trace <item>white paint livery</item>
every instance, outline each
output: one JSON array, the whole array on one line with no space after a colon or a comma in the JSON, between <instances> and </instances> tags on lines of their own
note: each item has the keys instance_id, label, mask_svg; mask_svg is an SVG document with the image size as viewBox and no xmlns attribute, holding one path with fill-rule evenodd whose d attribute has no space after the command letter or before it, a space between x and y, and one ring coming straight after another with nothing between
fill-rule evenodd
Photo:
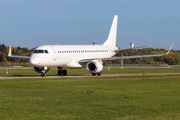
<instances>
[{"instance_id":1,"label":"white paint livery","mask_svg":"<svg viewBox=\"0 0 180 120\"><path fill-rule=\"evenodd\" d=\"M131 48L119 49L116 46L116 40L117 28L118 16L116 15L115 14L112 24L108 38L104 43L103 45L45 45L37 47L31 55L30 57L24 56L12 56L11 53L11 47L10 45L8 57L17 58L29 59L29 63L33 66L35 71L41 73L42 76L46 76L46 72L48 72L50 67L58 67L58 75L67 75L67 71L63 69L65 68L85 68L94 75L101 75L101 72L103 68L103 61L110 60L123 59L136 58L149 57L162 56L167 54L171 51L169 50L166 54L146 55L134 56L114 57L113 56L119 51L144 47L148 47L147 46L143 46ZM172 47L171 45L170 50Z\"/></svg>"}]
</instances>

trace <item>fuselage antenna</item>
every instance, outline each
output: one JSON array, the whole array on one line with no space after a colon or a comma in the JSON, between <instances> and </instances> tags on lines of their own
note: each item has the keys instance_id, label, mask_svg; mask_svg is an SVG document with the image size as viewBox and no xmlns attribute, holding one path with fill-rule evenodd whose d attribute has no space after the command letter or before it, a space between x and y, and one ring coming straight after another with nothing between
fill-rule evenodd
<instances>
[{"instance_id":1,"label":"fuselage antenna","mask_svg":"<svg viewBox=\"0 0 180 120\"><path fill-rule=\"evenodd\" d=\"M93 45L97 45L98 42L92 42Z\"/></svg>"}]
</instances>

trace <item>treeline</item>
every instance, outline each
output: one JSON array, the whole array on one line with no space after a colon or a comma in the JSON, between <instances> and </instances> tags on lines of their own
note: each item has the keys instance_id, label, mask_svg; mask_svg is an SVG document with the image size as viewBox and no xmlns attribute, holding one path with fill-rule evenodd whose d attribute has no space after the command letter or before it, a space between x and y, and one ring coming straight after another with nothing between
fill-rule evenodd
<instances>
[{"instance_id":1,"label":"treeline","mask_svg":"<svg viewBox=\"0 0 180 120\"><path fill-rule=\"evenodd\" d=\"M169 54L167 55L162 56L158 57L148 57L137 59L138 58L132 59L127 59L123 60L124 64L164 64L175 65L180 64L180 51L178 50L171 50ZM155 49L150 47L150 48L137 49L133 50L125 50L120 52L115 56L121 56L122 52L123 54L123 56L129 56L142 55L159 54L164 54L168 52L168 50L163 49L165 48L158 49L160 48Z\"/></svg>"},{"instance_id":2,"label":"treeline","mask_svg":"<svg viewBox=\"0 0 180 120\"><path fill-rule=\"evenodd\" d=\"M1 64L8 63L23 63L21 62L25 63L29 61L27 59L23 59L9 58L8 55L9 50L9 46L5 46L4 44L0 44L0 60ZM24 47L22 48L18 46L19 47L12 47L11 45L12 55L26 56L30 56L32 52L33 52L35 48L32 48L30 51L28 48Z\"/></svg>"},{"instance_id":3,"label":"treeline","mask_svg":"<svg viewBox=\"0 0 180 120\"><path fill-rule=\"evenodd\" d=\"M180 64L180 50L173 50L167 55L166 55L159 57L152 57L144 58L126 59L124 60L124 64L166 64L173 65ZM143 49L127 50L121 51L116 54L116 56L121 56L122 52L123 54L123 56L143 55L156 54L160 54L165 53L168 51L163 48L159 49L158 47L157 49L151 48L145 48ZM5 46L4 44L0 44L0 60L1 64L4 63L26 63L29 61L26 59L21 59L9 58L8 55L9 50L9 46ZM19 47L11 47L12 51L12 55L26 56L30 56L34 50L36 48L29 49L25 47L22 48L18 46ZM117 61L113 61L111 62L115 62Z\"/></svg>"}]
</instances>

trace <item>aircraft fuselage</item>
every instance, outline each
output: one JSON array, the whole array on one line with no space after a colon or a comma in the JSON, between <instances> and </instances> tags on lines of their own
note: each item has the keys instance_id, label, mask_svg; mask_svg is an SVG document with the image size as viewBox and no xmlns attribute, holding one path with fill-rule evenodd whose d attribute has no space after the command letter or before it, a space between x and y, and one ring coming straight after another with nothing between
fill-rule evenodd
<instances>
[{"instance_id":1,"label":"aircraft fuselage","mask_svg":"<svg viewBox=\"0 0 180 120\"><path fill-rule=\"evenodd\" d=\"M45 67L43 66L50 67L56 67L58 66L67 68L76 67L82 67L82 65L78 63L79 60L84 59L104 58L108 58L113 56L116 53L113 51L117 49L117 47L108 47L101 45L45 45L43 46L37 47L30 57L30 64L37 67Z\"/></svg>"}]
</instances>

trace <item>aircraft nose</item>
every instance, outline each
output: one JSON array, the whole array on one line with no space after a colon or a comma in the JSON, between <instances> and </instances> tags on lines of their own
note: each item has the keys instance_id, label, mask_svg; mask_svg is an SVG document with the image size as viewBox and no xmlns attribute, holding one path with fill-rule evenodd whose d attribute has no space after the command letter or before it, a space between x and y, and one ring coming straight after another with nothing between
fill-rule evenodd
<instances>
[{"instance_id":1,"label":"aircraft nose","mask_svg":"<svg viewBox=\"0 0 180 120\"><path fill-rule=\"evenodd\" d=\"M29 62L30 64L34 66L39 65L39 61L37 57L31 56Z\"/></svg>"}]
</instances>

